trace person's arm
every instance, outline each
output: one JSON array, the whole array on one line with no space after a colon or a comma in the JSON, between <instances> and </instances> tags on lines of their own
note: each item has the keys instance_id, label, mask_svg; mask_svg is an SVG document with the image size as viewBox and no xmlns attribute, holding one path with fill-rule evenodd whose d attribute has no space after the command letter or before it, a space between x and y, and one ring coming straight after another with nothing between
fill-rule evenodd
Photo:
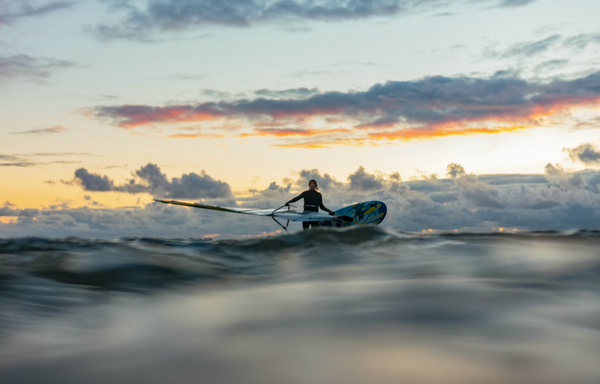
<instances>
[{"instance_id":1,"label":"person's arm","mask_svg":"<svg viewBox=\"0 0 600 384\"><path fill-rule=\"evenodd\" d=\"M322 210L329 212L330 215L334 215L335 213L324 206L322 196L323 195L319 194L319 205Z\"/></svg>"},{"instance_id":2,"label":"person's arm","mask_svg":"<svg viewBox=\"0 0 600 384\"><path fill-rule=\"evenodd\" d=\"M285 205L289 205L289 204L297 201L303 198L304 198L305 192L302 192L301 194L287 202L286 204L285 202Z\"/></svg>"}]
</instances>

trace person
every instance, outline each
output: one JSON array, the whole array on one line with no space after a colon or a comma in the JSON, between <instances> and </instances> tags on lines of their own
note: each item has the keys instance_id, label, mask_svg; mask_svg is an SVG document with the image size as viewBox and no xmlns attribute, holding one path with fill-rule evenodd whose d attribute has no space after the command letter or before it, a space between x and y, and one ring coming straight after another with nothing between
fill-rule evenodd
<instances>
[{"instance_id":1,"label":"person","mask_svg":"<svg viewBox=\"0 0 600 384\"><path fill-rule=\"evenodd\" d=\"M287 207L291 203L295 202L301 199L304 199L304 212L318 212L320 207L323 211L327 211L330 215L334 215L335 213L324 206L321 193L318 190L318 186L316 180L313 179L308 182L309 189L303 192L298 196L292 199L285 204ZM303 228L305 230L309 229L311 226L314 227L320 226L318 221L311 221L309 222L302 222Z\"/></svg>"}]
</instances>

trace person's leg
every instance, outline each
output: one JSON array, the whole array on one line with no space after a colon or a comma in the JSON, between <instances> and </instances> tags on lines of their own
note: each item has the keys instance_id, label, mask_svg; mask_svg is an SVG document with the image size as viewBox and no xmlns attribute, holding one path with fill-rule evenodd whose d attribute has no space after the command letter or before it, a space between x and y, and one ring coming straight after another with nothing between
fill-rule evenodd
<instances>
[{"instance_id":1,"label":"person's leg","mask_svg":"<svg viewBox=\"0 0 600 384\"><path fill-rule=\"evenodd\" d=\"M305 230L305 231L309 229L311 222L305 222L307 221L303 222L302 223L303 230Z\"/></svg>"}]
</instances>

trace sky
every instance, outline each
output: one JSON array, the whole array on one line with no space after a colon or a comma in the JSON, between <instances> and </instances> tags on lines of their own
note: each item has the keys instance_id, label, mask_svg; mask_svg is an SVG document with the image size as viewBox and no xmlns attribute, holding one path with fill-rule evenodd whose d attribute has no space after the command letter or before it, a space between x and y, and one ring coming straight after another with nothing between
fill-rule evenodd
<instances>
[{"instance_id":1,"label":"sky","mask_svg":"<svg viewBox=\"0 0 600 384\"><path fill-rule=\"evenodd\" d=\"M587 229L600 227L600 31L597 20L600 3L594 0L155 0L0 0L0 236L95 237L148 236L225 238L271 235L279 229L269 220L167 206L152 202L153 197L240 207L277 207L304 190L309 178L317 178L327 208L337 209L355 202L377 199L388 204L389 214L382 226L398 231L506 231Z\"/></svg>"}]
</instances>

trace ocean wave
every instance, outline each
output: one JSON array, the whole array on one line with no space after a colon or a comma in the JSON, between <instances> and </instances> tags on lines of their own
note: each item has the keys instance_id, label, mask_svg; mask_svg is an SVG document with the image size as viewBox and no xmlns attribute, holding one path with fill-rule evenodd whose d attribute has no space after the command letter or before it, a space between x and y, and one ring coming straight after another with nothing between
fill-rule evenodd
<instances>
[{"instance_id":1,"label":"ocean wave","mask_svg":"<svg viewBox=\"0 0 600 384\"><path fill-rule=\"evenodd\" d=\"M508 233L407 233L374 227L343 229L324 229L249 240L222 240L127 238L110 240L21 238L0 240L0 374L7 383L38 383L129 381L143 377L147 383L163 383L166 377L178 377L180 382L199 381L231 383L331 382L393 384L407 371L422 383L522 383L539 384L592 383L600 378L594 359L600 352L600 310L600 232L594 231ZM432 366L444 366L451 371L442 378L430 371Z\"/></svg>"}]
</instances>

